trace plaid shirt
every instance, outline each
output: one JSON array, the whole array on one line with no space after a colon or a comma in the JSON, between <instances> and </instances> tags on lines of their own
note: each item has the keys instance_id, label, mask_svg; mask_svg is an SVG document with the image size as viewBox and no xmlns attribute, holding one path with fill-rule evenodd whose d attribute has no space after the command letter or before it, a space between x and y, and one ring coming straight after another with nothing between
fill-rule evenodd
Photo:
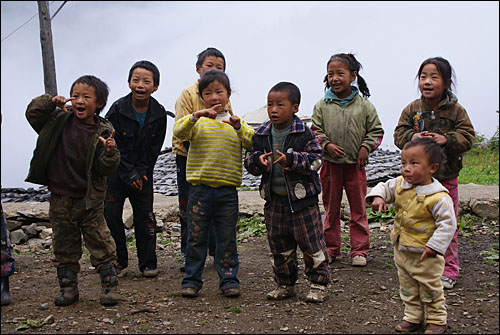
<instances>
[{"instance_id":1,"label":"plaid shirt","mask_svg":"<svg viewBox=\"0 0 500 335\"><path fill-rule=\"evenodd\" d=\"M288 197L292 211L298 211L318 202L318 195L321 191L321 187L317 170L323 158L323 152L319 140L313 132L295 115L290 132L287 136L284 145L284 151L287 163L283 170L285 177ZM256 131L253 138L253 147L247 151L244 165L248 172L255 176L262 175L260 187L260 195L268 202L271 198L271 181L272 173L259 163L259 156L272 151L271 121L266 121ZM313 166L317 167L313 170Z\"/></svg>"}]
</instances>

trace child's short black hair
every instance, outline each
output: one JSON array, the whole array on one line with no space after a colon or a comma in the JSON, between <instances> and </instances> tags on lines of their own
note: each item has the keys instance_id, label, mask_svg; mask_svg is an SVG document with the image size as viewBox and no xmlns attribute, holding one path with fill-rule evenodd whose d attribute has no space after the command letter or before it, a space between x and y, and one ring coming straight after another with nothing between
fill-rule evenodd
<instances>
[{"instance_id":1,"label":"child's short black hair","mask_svg":"<svg viewBox=\"0 0 500 335\"><path fill-rule=\"evenodd\" d=\"M300 105L301 95L299 88L294 84L290 82L280 82L272 87L269 92L284 92L288 93L288 98L293 106L294 104Z\"/></svg>"},{"instance_id":2,"label":"child's short black hair","mask_svg":"<svg viewBox=\"0 0 500 335\"><path fill-rule=\"evenodd\" d=\"M436 163L439 165L438 172L444 164L446 160L446 156L441 148L435 141L430 138L419 138L408 142L404 145L403 150L413 147L420 146L422 147L427 157L430 164L434 164Z\"/></svg>"},{"instance_id":3,"label":"child's short black hair","mask_svg":"<svg viewBox=\"0 0 500 335\"><path fill-rule=\"evenodd\" d=\"M102 107L96 109L95 114L98 116L106 104L109 93L109 88L105 82L96 77L92 75L85 75L75 80L70 89L70 98L72 95L73 89L75 85L79 83L82 84L86 84L92 87L94 87L96 95L96 101L97 105L102 104Z\"/></svg>"},{"instance_id":4,"label":"child's short black hair","mask_svg":"<svg viewBox=\"0 0 500 335\"><path fill-rule=\"evenodd\" d=\"M231 93L230 82L228 77L225 72L216 69L212 69L203 74L203 75L200 79L198 85L198 92L200 97L202 97L202 93L205 88L210 84L215 81L217 81L223 85L226 89L229 95Z\"/></svg>"},{"instance_id":5,"label":"child's short black hair","mask_svg":"<svg viewBox=\"0 0 500 335\"><path fill-rule=\"evenodd\" d=\"M217 57L218 58L222 58L224 61L224 72L226 68L226 61L224 56L222 52L215 48L211 47L210 47L198 54L197 58L196 67L201 67L206 57L211 56Z\"/></svg>"},{"instance_id":6,"label":"child's short black hair","mask_svg":"<svg viewBox=\"0 0 500 335\"><path fill-rule=\"evenodd\" d=\"M137 61L131 68L129 72L128 79L128 83L130 83L131 77L134 70L135 69L139 67L151 71L153 74L153 78L154 86L159 86L160 78L160 74L158 69L154 64L149 61L145 60L140 60L142 61Z\"/></svg>"}]
</instances>

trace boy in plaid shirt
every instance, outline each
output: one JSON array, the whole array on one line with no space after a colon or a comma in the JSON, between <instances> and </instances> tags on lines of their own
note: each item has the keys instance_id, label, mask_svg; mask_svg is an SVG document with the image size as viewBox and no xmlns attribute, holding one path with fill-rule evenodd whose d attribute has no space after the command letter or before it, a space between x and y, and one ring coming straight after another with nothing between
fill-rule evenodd
<instances>
[{"instance_id":1,"label":"boy in plaid shirt","mask_svg":"<svg viewBox=\"0 0 500 335\"><path fill-rule=\"evenodd\" d=\"M309 293L306 297L307 302L317 303L326 300L326 288L330 280L330 272L317 195L322 191L317 171L321 165L323 152L318 139L312 131L294 114L298 112L300 101L300 91L296 85L286 82L281 82L274 86L268 94L267 105L269 120L263 123L256 131L253 138L253 146L249 151L244 163L246 169L253 175L262 175L260 193L266 201L264 212L268 238L272 259L272 265L277 288L267 294L269 300L281 300L295 296L295 284L298 278L297 244L304 254L305 273L311 284Z\"/></svg>"}]
</instances>

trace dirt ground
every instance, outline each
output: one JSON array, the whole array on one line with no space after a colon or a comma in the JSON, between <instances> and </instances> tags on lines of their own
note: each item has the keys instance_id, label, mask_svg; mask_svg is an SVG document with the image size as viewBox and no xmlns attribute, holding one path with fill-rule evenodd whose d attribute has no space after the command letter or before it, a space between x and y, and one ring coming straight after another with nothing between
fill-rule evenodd
<instances>
[{"instance_id":1,"label":"dirt ground","mask_svg":"<svg viewBox=\"0 0 500 335\"><path fill-rule=\"evenodd\" d=\"M238 245L240 263L239 276L242 292L239 298L225 298L218 292L218 280L212 259L208 258L203 275L204 285L197 299L187 299L180 296L182 274L179 270L181 258L177 241L162 237L158 239L158 254L159 276L152 279L143 278L138 270L134 245L130 244L130 261L128 275L119 279L120 304L112 307L104 307L99 304L100 283L98 274L90 266L88 254L82 257L82 270L79 275L80 301L68 307L56 307L53 302L58 289L55 269L52 265L50 251L22 252L16 256L17 273L9 278L13 304L1 307L1 334L23 333L97 333L102 334L123 333L270 333L274 334L301 333L395 333L393 328L403 316L403 305L400 299L397 273L392 256L392 247L389 240L390 224L385 223L371 230L371 246L367 267L353 269L345 255L333 264L333 280L328 289L329 298L321 304L304 303L309 286L303 275L303 262L300 260L300 275L296 288L298 297L276 302L267 300L264 294L274 288L266 236L254 238ZM499 334L499 264L489 265L480 253L498 246L498 221L478 219L468 232L470 236L459 236L460 277L454 289L445 291L448 309L449 333L472 334ZM348 247L348 238L344 238L344 247ZM248 204L240 197L241 206Z\"/></svg>"}]
</instances>

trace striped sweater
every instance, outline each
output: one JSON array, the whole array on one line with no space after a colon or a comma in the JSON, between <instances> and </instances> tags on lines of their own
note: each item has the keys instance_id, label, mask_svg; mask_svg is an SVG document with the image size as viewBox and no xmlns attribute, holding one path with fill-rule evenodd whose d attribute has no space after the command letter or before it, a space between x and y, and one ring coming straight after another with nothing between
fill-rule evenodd
<instances>
[{"instance_id":1,"label":"striped sweater","mask_svg":"<svg viewBox=\"0 0 500 335\"><path fill-rule=\"evenodd\" d=\"M240 186L242 179L242 148L249 149L252 145L252 138L255 131L243 120L241 120L241 128L237 131L229 124L205 117L202 117L194 122L190 120L189 114L175 122L173 131L174 135L183 141L190 140L190 145L187 158L186 176L186 180L193 185L206 185L211 187L230 186Z\"/></svg>"}]
</instances>

